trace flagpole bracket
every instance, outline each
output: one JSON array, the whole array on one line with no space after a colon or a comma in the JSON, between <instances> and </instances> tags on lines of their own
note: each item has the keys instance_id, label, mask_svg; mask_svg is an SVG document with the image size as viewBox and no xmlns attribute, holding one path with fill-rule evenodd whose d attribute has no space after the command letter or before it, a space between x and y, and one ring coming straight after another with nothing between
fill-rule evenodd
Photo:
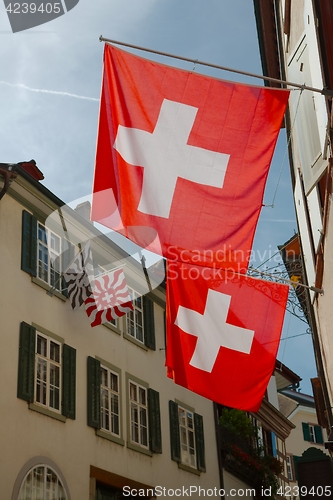
<instances>
[{"instance_id":1,"label":"flagpole bracket","mask_svg":"<svg viewBox=\"0 0 333 500\"><path fill-rule=\"evenodd\" d=\"M327 88L323 88L321 92L321 94L327 97L332 99L333 97L333 90Z\"/></svg>"},{"instance_id":2,"label":"flagpole bracket","mask_svg":"<svg viewBox=\"0 0 333 500\"><path fill-rule=\"evenodd\" d=\"M321 295L324 295L324 290L322 289L317 288L317 287L312 286L310 287L309 287L311 291L312 291Z\"/></svg>"}]
</instances>

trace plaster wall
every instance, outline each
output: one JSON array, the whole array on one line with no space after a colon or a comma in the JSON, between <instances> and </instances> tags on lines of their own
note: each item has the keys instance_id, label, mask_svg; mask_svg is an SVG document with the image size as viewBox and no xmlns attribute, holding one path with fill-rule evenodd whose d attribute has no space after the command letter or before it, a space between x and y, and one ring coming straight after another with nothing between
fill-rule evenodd
<instances>
[{"instance_id":1,"label":"plaster wall","mask_svg":"<svg viewBox=\"0 0 333 500\"><path fill-rule=\"evenodd\" d=\"M44 289L34 283L29 275L21 270L21 226L23 206L7 194L2 200L0 206L0 273L2 286L0 292L1 341L0 362L3 383L0 404L1 429L0 434L0 498L10 499L17 476L24 464L35 456L46 456L60 468L67 482L72 500L88 500L90 484L89 472L91 465L151 486L161 485L172 488L195 485L207 488L219 487L219 478L212 402L180 387L167 378L164 363L165 351L163 317L163 308L155 303L154 308L156 335L156 351L146 350L123 337L124 321L120 322L120 333L102 325L91 329L84 308L72 312L69 300L64 301L55 296L49 297ZM20 323L23 321L36 324L63 338L65 342L77 350L76 366L76 420L67 419L65 423L30 409L25 401L17 398L17 384ZM97 436L93 428L87 426L87 356L98 356L121 369L121 412L122 436L125 442L123 446ZM150 457L127 447L126 396L125 373L132 374L160 393L162 436L163 453ZM179 469L177 463L171 460L168 402L176 399L191 407L203 416L205 439L206 472L199 475Z\"/></svg>"}]
</instances>

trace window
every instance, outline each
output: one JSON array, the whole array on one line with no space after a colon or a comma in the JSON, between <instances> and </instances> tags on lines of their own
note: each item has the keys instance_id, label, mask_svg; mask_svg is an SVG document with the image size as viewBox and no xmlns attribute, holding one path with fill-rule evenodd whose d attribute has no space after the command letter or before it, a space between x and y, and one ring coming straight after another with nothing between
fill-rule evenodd
<instances>
[{"instance_id":1,"label":"window","mask_svg":"<svg viewBox=\"0 0 333 500\"><path fill-rule=\"evenodd\" d=\"M155 339L154 314L154 302L146 296L141 296L135 291L129 288L129 289L133 303L134 310L127 313L126 316L126 330L125 337L131 340L132 339L139 345L145 346L152 350L156 350Z\"/></svg>"},{"instance_id":2,"label":"window","mask_svg":"<svg viewBox=\"0 0 333 500\"><path fill-rule=\"evenodd\" d=\"M146 383L126 373L127 395L127 409L128 427L127 425L128 435L127 446L137 451L149 454L154 453L162 453L162 442L161 427L160 410L159 393L153 389L148 387Z\"/></svg>"},{"instance_id":3,"label":"window","mask_svg":"<svg viewBox=\"0 0 333 500\"><path fill-rule=\"evenodd\" d=\"M293 471L293 467L292 460L293 460L291 455L287 455L286 457L286 461L287 475L288 480L293 481L294 479Z\"/></svg>"},{"instance_id":4,"label":"window","mask_svg":"<svg viewBox=\"0 0 333 500\"><path fill-rule=\"evenodd\" d=\"M320 444L324 444L322 429L319 425L311 424L306 423L302 422L302 427L304 440L310 442Z\"/></svg>"},{"instance_id":5,"label":"window","mask_svg":"<svg viewBox=\"0 0 333 500\"><path fill-rule=\"evenodd\" d=\"M22 214L22 244L21 269L29 274L34 278L38 278L40 284L45 283L49 288L54 287L56 292L60 292L66 295L66 288L64 280L61 277L62 270L65 269L74 258L74 247L67 240L63 239L46 227L31 214L24 210Z\"/></svg>"},{"instance_id":6,"label":"window","mask_svg":"<svg viewBox=\"0 0 333 500\"><path fill-rule=\"evenodd\" d=\"M120 420L119 422L120 414L120 405L119 400L120 396L119 391L119 374L101 365L101 384L100 388L101 394L101 429L102 429L116 436L120 436Z\"/></svg>"},{"instance_id":7,"label":"window","mask_svg":"<svg viewBox=\"0 0 333 500\"><path fill-rule=\"evenodd\" d=\"M61 273L61 238L38 222L37 229L37 240L38 250L37 254L38 258L37 271L37 276L60 292L62 284L60 279Z\"/></svg>"},{"instance_id":8,"label":"window","mask_svg":"<svg viewBox=\"0 0 333 500\"><path fill-rule=\"evenodd\" d=\"M35 361L36 365L35 370L35 402L56 411L60 412L61 371L61 366L60 362L61 358L61 344L53 339L47 337L36 330L36 352Z\"/></svg>"},{"instance_id":9,"label":"window","mask_svg":"<svg viewBox=\"0 0 333 500\"><path fill-rule=\"evenodd\" d=\"M143 303L142 296L137 293L134 290L130 289L130 293L133 304L134 310L127 313L126 329L127 333L140 342L144 343L144 332L143 309Z\"/></svg>"},{"instance_id":10,"label":"window","mask_svg":"<svg viewBox=\"0 0 333 500\"><path fill-rule=\"evenodd\" d=\"M171 453L172 460L178 462L179 466L192 471L205 471L205 460L204 439L203 420L202 416L196 413L191 409L182 404L178 404L173 401L169 401L170 423Z\"/></svg>"},{"instance_id":11,"label":"window","mask_svg":"<svg viewBox=\"0 0 333 500\"><path fill-rule=\"evenodd\" d=\"M121 388L121 371L111 364L98 358L88 357L87 363L88 377L88 425L96 429L96 434L119 444L125 444L122 437ZM142 382L126 376L128 409L128 446L135 450L149 453L162 453L161 438L161 431L159 393L148 387Z\"/></svg>"},{"instance_id":12,"label":"window","mask_svg":"<svg viewBox=\"0 0 333 500\"><path fill-rule=\"evenodd\" d=\"M98 358L88 357L87 362L88 380L87 391L88 411L87 415L88 419L87 423L91 427L95 428L97 435L123 445L121 422L121 393L120 389L121 377L121 373L119 369L107 362Z\"/></svg>"},{"instance_id":13,"label":"window","mask_svg":"<svg viewBox=\"0 0 333 500\"><path fill-rule=\"evenodd\" d=\"M52 460L45 456L35 456L27 461L21 469L18 474L14 484L11 499L20 500L71 500L69 489L65 478L58 466Z\"/></svg>"},{"instance_id":14,"label":"window","mask_svg":"<svg viewBox=\"0 0 333 500\"><path fill-rule=\"evenodd\" d=\"M18 377L18 398L29 402L30 408L61 420L68 418L75 419L76 363L76 350L65 344L62 339L36 325L32 325L22 322L20 329L19 364Z\"/></svg>"},{"instance_id":15,"label":"window","mask_svg":"<svg viewBox=\"0 0 333 500\"><path fill-rule=\"evenodd\" d=\"M147 389L134 382L129 379L129 394L130 416L130 438L133 443L136 443L148 449L148 412Z\"/></svg>"},{"instance_id":16,"label":"window","mask_svg":"<svg viewBox=\"0 0 333 500\"><path fill-rule=\"evenodd\" d=\"M57 474L52 468L45 465L38 465L29 471L24 480L21 486L18 500L29 500L33 499L44 500L67 500L67 495L64 487L60 479Z\"/></svg>"},{"instance_id":17,"label":"window","mask_svg":"<svg viewBox=\"0 0 333 500\"><path fill-rule=\"evenodd\" d=\"M180 433L181 457L181 462L192 467L196 467L196 455L195 442L194 419L194 413L178 405L178 417Z\"/></svg>"}]
</instances>

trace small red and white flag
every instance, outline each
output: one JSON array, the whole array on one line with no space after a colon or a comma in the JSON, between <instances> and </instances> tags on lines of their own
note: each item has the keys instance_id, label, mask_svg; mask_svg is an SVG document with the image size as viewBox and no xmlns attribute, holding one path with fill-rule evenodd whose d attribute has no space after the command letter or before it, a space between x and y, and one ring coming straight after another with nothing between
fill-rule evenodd
<instances>
[{"instance_id":1,"label":"small red and white flag","mask_svg":"<svg viewBox=\"0 0 333 500\"><path fill-rule=\"evenodd\" d=\"M129 290L127 286L126 279L122 268L121 268L94 279L92 285L92 296L87 298L85 301L85 309L90 321L92 327L114 320L124 315L128 312L133 310L133 306Z\"/></svg>"},{"instance_id":2,"label":"small red and white flag","mask_svg":"<svg viewBox=\"0 0 333 500\"><path fill-rule=\"evenodd\" d=\"M79 308L85 301L88 297L92 295L91 284L94 278L93 260L92 257L90 242L88 241L71 263L64 271L63 276L66 283L68 295L72 309L75 310Z\"/></svg>"},{"instance_id":3,"label":"small red and white flag","mask_svg":"<svg viewBox=\"0 0 333 500\"><path fill-rule=\"evenodd\" d=\"M176 383L213 401L231 407L249 411L257 411L260 406L270 378L273 372L280 339L289 287L283 284L269 282L220 270L179 263L169 263L167 270L167 336L166 363L168 374Z\"/></svg>"},{"instance_id":4,"label":"small red and white flag","mask_svg":"<svg viewBox=\"0 0 333 500\"><path fill-rule=\"evenodd\" d=\"M107 44L104 53L104 67L93 191L92 219L120 232L142 247L160 254L169 259L209 266L247 268L255 230L260 212L267 175L289 95L287 90L251 86L221 80L163 65L131 54Z\"/></svg>"}]
</instances>

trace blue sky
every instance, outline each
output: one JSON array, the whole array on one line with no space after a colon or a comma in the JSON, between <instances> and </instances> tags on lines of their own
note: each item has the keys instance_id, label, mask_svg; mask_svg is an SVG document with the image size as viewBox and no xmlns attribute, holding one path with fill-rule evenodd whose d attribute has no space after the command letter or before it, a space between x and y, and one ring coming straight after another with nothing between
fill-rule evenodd
<instances>
[{"instance_id":1,"label":"blue sky","mask_svg":"<svg viewBox=\"0 0 333 500\"><path fill-rule=\"evenodd\" d=\"M65 15L39 27L16 34L12 33L3 3L0 4L0 60L1 64L0 89L0 108L1 162L15 162L34 159L45 176L44 184L66 203L89 194L92 185L102 68L103 43L98 42L100 36L220 65L260 74L261 68L254 14L252 2L247 0L92 0L80 0L77 6ZM295 220L285 136L282 130L271 168L264 202L271 205L282 165L283 170L273 208L263 207L255 241L255 264L261 264L264 256L275 253L276 249L293 235L297 228ZM283 337L278 358L303 378L302 392L311 393L310 378L316 375L310 334L291 338L306 332L306 325L287 313ZM196 71L221 78L260 85L262 81L197 65ZM193 70L193 64L151 55L152 59L189 70ZM151 57L146 53L135 52L146 57Z\"/></svg>"}]
</instances>

